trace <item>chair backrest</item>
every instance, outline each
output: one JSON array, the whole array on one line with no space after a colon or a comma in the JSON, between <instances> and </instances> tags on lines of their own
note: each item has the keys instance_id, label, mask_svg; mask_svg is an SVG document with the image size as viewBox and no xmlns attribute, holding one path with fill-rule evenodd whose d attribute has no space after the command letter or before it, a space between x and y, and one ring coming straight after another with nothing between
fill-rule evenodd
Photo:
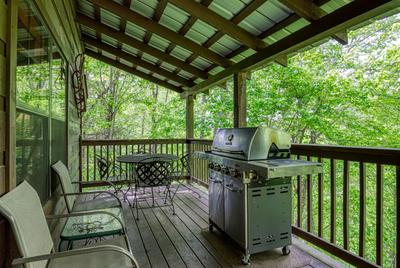
<instances>
[{"instance_id":1,"label":"chair backrest","mask_svg":"<svg viewBox=\"0 0 400 268\"><path fill-rule=\"evenodd\" d=\"M190 167L191 154L190 153L186 153L180 158L181 168L181 175L184 176L190 176L191 172Z\"/></svg>"},{"instance_id":2,"label":"chair backrest","mask_svg":"<svg viewBox=\"0 0 400 268\"><path fill-rule=\"evenodd\" d=\"M63 193L75 193L74 187L72 186L72 182L67 168L64 163L60 160L56 162L56 163L52 165L52 169L56 172L60 181ZM72 212L72 211L76 198L75 196L66 196L64 198L67 206L68 212Z\"/></svg>"},{"instance_id":3,"label":"chair backrest","mask_svg":"<svg viewBox=\"0 0 400 268\"><path fill-rule=\"evenodd\" d=\"M30 257L39 255L48 254L52 251L54 245L51 236L41 204L39 197L36 191L32 188L28 182L24 181L14 189L0 198L0 212L9 222L12 228L18 248L23 257ZM47 261L41 261L27 264L26 267L31 268L42 268L46 267Z\"/></svg>"},{"instance_id":4,"label":"chair backrest","mask_svg":"<svg viewBox=\"0 0 400 268\"><path fill-rule=\"evenodd\" d=\"M104 158L98 155L96 155L96 159L97 165L99 171L100 179L102 180L107 179L109 175L109 171L111 163Z\"/></svg>"},{"instance_id":5,"label":"chair backrest","mask_svg":"<svg viewBox=\"0 0 400 268\"><path fill-rule=\"evenodd\" d=\"M171 170L171 163L157 159L151 160L153 159L144 159L136 165L136 177L138 181L147 186L156 186L169 185L171 182L171 176L170 178Z\"/></svg>"}]
</instances>

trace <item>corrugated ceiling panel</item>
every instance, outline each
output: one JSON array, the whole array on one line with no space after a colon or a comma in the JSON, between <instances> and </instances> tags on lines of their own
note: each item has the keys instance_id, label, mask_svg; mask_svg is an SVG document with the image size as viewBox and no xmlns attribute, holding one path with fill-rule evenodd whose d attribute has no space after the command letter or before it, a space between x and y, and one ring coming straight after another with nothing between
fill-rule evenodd
<instances>
[{"instance_id":1,"label":"corrugated ceiling panel","mask_svg":"<svg viewBox=\"0 0 400 268\"><path fill-rule=\"evenodd\" d=\"M153 64L155 64L158 60L158 58L157 58L145 53L143 53L142 59Z\"/></svg>"},{"instance_id":2,"label":"corrugated ceiling panel","mask_svg":"<svg viewBox=\"0 0 400 268\"><path fill-rule=\"evenodd\" d=\"M171 80L167 82L169 82L169 83L177 87L178 87L182 86L178 83L174 81Z\"/></svg>"},{"instance_id":3,"label":"corrugated ceiling panel","mask_svg":"<svg viewBox=\"0 0 400 268\"><path fill-rule=\"evenodd\" d=\"M330 13L343 6L353 1L349 0L333 0L328 2L322 6L321 7L325 12Z\"/></svg>"},{"instance_id":4,"label":"corrugated ceiling panel","mask_svg":"<svg viewBox=\"0 0 400 268\"><path fill-rule=\"evenodd\" d=\"M192 65L193 65L201 69L204 69L211 65L212 63L207 60L205 60L205 59L201 57L197 57L192 63Z\"/></svg>"},{"instance_id":5,"label":"corrugated ceiling panel","mask_svg":"<svg viewBox=\"0 0 400 268\"><path fill-rule=\"evenodd\" d=\"M113 60L116 60L116 57L113 55L105 51L102 51L102 55L107 57Z\"/></svg>"},{"instance_id":6,"label":"corrugated ceiling panel","mask_svg":"<svg viewBox=\"0 0 400 268\"><path fill-rule=\"evenodd\" d=\"M211 75L215 75L220 72L224 70L222 67L218 66L218 67L213 68L210 72Z\"/></svg>"},{"instance_id":7,"label":"corrugated ceiling panel","mask_svg":"<svg viewBox=\"0 0 400 268\"><path fill-rule=\"evenodd\" d=\"M130 36L135 38L141 41L143 41L143 39L145 35L146 30L128 21L126 25L125 33Z\"/></svg>"},{"instance_id":8,"label":"corrugated ceiling panel","mask_svg":"<svg viewBox=\"0 0 400 268\"><path fill-rule=\"evenodd\" d=\"M143 68L139 66L138 65L136 69L147 74L150 74L150 70L149 72L148 70Z\"/></svg>"},{"instance_id":9,"label":"corrugated ceiling panel","mask_svg":"<svg viewBox=\"0 0 400 268\"><path fill-rule=\"evenodd\" d=\"M162 64L160 66L167 70L172 72L173 71L177 68L176 67L172 65L165 62L162 62Z\"/></svg>"},{"instance_id":10,"label":"corrugated ceiling panel","mask_svg":"<svg viewBox=\"0 0 400 268\"><path fill-rule=\"evenodd\" d=\"M122 50L129 53L133 55L137 55L139 51L139 50L128 45L124 44L122 46Z\"/></svg>"},{"instance_id":11,"label":"corrugated ceiling panel","mask_svg":"<svg viewBox=\"0 0 400 268\"><path fill-rule=\"evenodd\" d=\"M131 5L131 9L133 9L135 11L148 18L152 18L155 9L158 3L158 1L154 0L148 0L144 1L134 0L132 4Z\"/></svg>"},{"instance_id":12,"label":"corrugated ceiling panel","mask_svg":"<svg viewBox=\"0 0 400 268\"><path fill-rule=\"evenodd\" d=\"M91 36L94 37L96 36L96 31L91 28L88 27L84 25L80 25L81 29L82 32Z\"/></svg>"},{"instance_id":13,"label":"corrugated ceiling panel","mask_svg":"<svg viewBox=\"0 0 400 268\"><path fill-rule=\"evenodd\" d=\"M85 44L85 49L87 49L96 53L98 52L98 49L95 47L91 45L87 44Z\"/></svg>"},{"instance_id":14,"label":"corrugated ceiling panel","mask_svg":"<svg viewBox=\"0 0 400 268\"><path fill-rule=\"evenodd\" d=\"M78 5L78 9L81 11L79 12L90 17L94 18L94 15L95 11L94 6L91 2L87 1L77 1Z\"/></svg>"},{"instance_id":15,"label":"corrugated ceiling panel","mask_svg":"<svg viewBox=\"0 0 400 268\"><path fill-rule=\"evenodd\" d=\"M204 21L197 20L193 25L191 29L191 30L196 31L200 33L205 36L210 37L215 34L215 32L218 30L213 27L203 22Z\"/></svg>"},{"instance_id":16,"label":"corrugated ceiling panel","mask_svg":"<svg viewBox=\"0 0 400 268\"><path fill-rule=\"evenodd\" d=\"M192 79L193 75L183 70L181 70L178 74L183 77L187 79Z\"/></svg>"},{"instance_id":17,"label":"corrugated ceiling panel","mask_svg":"<svg viewBox=\"0 0 400 268\"><path fill-rule=\"evenodd\" d=\"M184 23L190 16L190 14L181 9L180 9L173 5L169 3L168 3L163 14L170 17L182 23Z\"/></svg>"},{"instance_id":18,"label":"corrugated ceiling panel","mask_svg":"<svg viewBox=\"0 0 400 268\"><path fill-rule=\"evenodd\" d=\"M241 44L232 37L228 35L224 35L223 37L218 40L218 43L223 46L229 49L230 50L234 50L240 46Z\"/></svg>"},{"instance_id":19,"label":"corrugated ceiling panel","mask_svg":"<svg viewBox=\"0 0 400 268\"><path fill-rule=\"evenodd\" d=\"M120 58L120 63L121 63L130 67L133 67L133 64L130 62L126 60Z\"/></svg>"},{"instance_id":20,"label":"corrugated ceiling panel","mask_svg":"<svg viewBox=\"0 0 400 268\"><path fill-rule=\"evenodd\" d=\"M206 42L209 38L210 37L206 36L195 30L190 29L186 34L185 37L195 42L195 43L202 44Z\"/></svg>"},{"instance_id":21,"label":"corrugated ceiling panel","mask_svg":"<svg viewBox=\"0 0 400 268\"><path fill-rule=\"evenodd\" d=\"M115 48L118 44L118 40L115 39L106 35L102 34L101 33L101 38L103 42L114 46Z\"/></svg>"},{"instance_id":22,"label":"corrugated ceiling panel","mask_svg":"<svg viewBox=\"0 0 400 268\"><path fill-rule=\"evenodd\" d=\"M257 12L254 12L251 16L247 18L243 21L238 24L239 26L255 36L257 36L264 30L272 26L273 22L268 18L264 16Z\"/></svg>"},{"instance_id":23,"label":"corrugated ceiling panel","mask_svg":"<svg viewBox=\"0 0 400 268\"><path fill-rule=\"evenodd\" d=\"M222 44L218 42L216 43L210 47L211 50L221 55L226 55L233 51L229 48L225 46L221 45Z\"/></svg>"},{"instance_id":24,"label":"corrugated ceiling panel","mask_svg":"<svg viewBox=\"0 0 400 268\"><path fill-rule=\"evenodd\" d=\"M181 28L183 25L182 23L174 19L169 16L167 16L164 14L161 18L159 22L162 25L173 31L178 32Z\"/></svg>"},{"instance_id":25,"label":"corrugated ceiling panel","mask_svg":"<svg viewBox=\"0 0 400 268\"><path fill-rule=\"evenodd\" d=\"M265 3L258 8L256 12L257 12L268 18L276 23L282 20L288 16L292 13L287 7L276 1L266 1Z\"/></svg>"},{"instance_id":26,"label":"corrugated ceiling panel","mask_svg":"<svg viewBox=\"0 0 400 268\"><path fill-rule=\"evenodd\" d=\"M226 19L230 20L234 15L238 13L241 9L245 7L245 4L239 0L214 0L209 7L209 9L213 11Z\"/></svg>"},{"instance_id":27,"label":"corrugated ceiling panel","mask_svg":"<svg viewBox=\"0 0 400 268\"><path fill-rule=\"evenodd\" d=\"M101 9L100 12L101 22L117 30L121 29L120 28L120 17L112 13L107 10L103 9Z\"/></svg>"},{"instance_id":28,"label":"corrugated ceiling panel","mask_svg":"<svg viewBox=\"0 0 400 268\"><path fill-rule=\"evenodd\" d=\"M157 78L161 80L165 80L166 78L162 76L157 74L158 73L153 73L152 75Z\"/></svg>"},{"instance_id":29,"label":"corrugated ceiling panel","mask_svg":"<svg viewBox=\"0 0 400 268\"><path fill-rule=\"evenodd\" d=\"M185 60L192 54L191 52L181 47L177 46L171 51L171 53L170 54L178 58L179 59L184 61Z\"/></svg>"},{"instance_id":30,"label":"corrugated ceiling panel","mask_svg":"<svg viewBox=\"0 0 400 268\"><path fill-rule=\"evenodd\" d=\"M170 42L167 40L157 35L153 34L152 35L149 44L153 47L154 47L162 51L166 51L164 50L169 46Z\"/></svg>"}]
</instances>

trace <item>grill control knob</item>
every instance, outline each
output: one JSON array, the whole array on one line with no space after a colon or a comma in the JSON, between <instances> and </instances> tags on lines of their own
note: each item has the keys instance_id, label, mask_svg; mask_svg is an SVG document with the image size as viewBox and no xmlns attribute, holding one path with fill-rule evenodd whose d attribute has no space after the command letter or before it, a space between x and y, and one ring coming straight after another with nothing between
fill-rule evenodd
<instances>
[{"instance_id":1,"label":"grill control knob","mask_svg":"<svg viewBox=\"0 0 400 268\"><path fill-rule=\"evenodd\" d=\"M234 177L239 178L242 176L241 172L238 171L240 170L235 169L233 172Z\"/></svg>"},{"instance_id":2,"label":"grill control knob","mask_svg":"<svg viewBox=\"0 0 400 268\"><path fill-rule=\"evenodd\" d=\"M219 171L221 170L221 166L217 164L214 165L214 170Z\"/></svg>"},{"instance_id":3,"label":"grill control knob","mask_svg":"<svg viewBox=\"0 0 400 268\"><path fill-rule=\"evenodd\" d=\"M213 163L209 163L208 168L210 169L214 169L214 164Z\"/></svg>"},{"instance_id":4,"label":"grill control knob","mask_svg":"<svg viewBox=\"0 0 400 268\"><path fill-rule=\"evenodd\" d=\"M248 175L251 180L253 180L257 178L257 174L254 170L250 170L252 171L249 171L249 175Z\"/></svg>"},{"instance_id":5,"label":"grill control knob","mask_svg":"<svg viewBox=\"0 0 400 268\"><path fill-rule=\"evenodd\" d=\"M226 175L230 174L229 173L229 168L227 167L222 167L222 173Z\"/></svg>"}]
</instances>

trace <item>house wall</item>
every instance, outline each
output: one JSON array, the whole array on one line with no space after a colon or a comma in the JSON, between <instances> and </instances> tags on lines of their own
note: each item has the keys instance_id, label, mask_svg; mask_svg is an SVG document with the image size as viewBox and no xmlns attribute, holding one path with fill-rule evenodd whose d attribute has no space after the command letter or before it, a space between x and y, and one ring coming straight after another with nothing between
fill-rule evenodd
<instances>
[{"instance_id":1,"label":"house wall","mask_svg":"<svg viewBox=\"0 0 400 268\"><path fill-rule=\"evenodd\" d=\"M6 113L5 109L6 97L6 55L5 55L7 39L6 36L7 14L7 6L5 1L0 1L0 195L5 193L6 181L5 172L6 134ZM5 266L6 259L7 253L7 246L6 239L1 239L3 237L7 237L7 223L0 215L0 266Z\"/></svg>"},{"instance_id":2,"label":"house wall","mask_svg":"<svg viewBox=\"0 0 400 268\"><path fill-rule=\"evenodd\" d=\"M0 196L16 186L15 164L15 86L17 35L17 0L0 0ZM78 29L75 22L74 5L74 0L33 0L42 16L58 45L62 53L70 65L74 64L75 56L82 52ZM68 167L74 179L78 181L79 159L79 147L80 121L77 112L70 77L68 81L67 114L67 151ZM18 255L15 246L10 229L6 220L0 216L0 267L10 267L11 259ZM54 192L52 198L43 206L46 214L61 213L65 211L65 202L55 197L60 190L59 186ZM49 223L54 238L58 237L59 224Z\"/></svg>"}]
</instances>

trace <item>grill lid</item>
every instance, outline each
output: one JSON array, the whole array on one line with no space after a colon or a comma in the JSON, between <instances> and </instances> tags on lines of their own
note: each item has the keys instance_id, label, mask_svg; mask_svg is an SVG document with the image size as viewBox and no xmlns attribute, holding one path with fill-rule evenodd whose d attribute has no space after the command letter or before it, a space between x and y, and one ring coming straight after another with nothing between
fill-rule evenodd
<instances>
[{"instance_id":1,"label":"grill lid","mask_svg":"<svg viewBox=\"0 0 400 268\"><path fill-rule=\"evenodd\" d=\"M258 127L240 128L227 128L218 130L214 138L211 151L214 154L226 156L233 158L250 161L251 160L262 160L269 159L286 158L290 157L290 135L282 131L276 129L263 126Z\"/></svg>"}]
</instances>

